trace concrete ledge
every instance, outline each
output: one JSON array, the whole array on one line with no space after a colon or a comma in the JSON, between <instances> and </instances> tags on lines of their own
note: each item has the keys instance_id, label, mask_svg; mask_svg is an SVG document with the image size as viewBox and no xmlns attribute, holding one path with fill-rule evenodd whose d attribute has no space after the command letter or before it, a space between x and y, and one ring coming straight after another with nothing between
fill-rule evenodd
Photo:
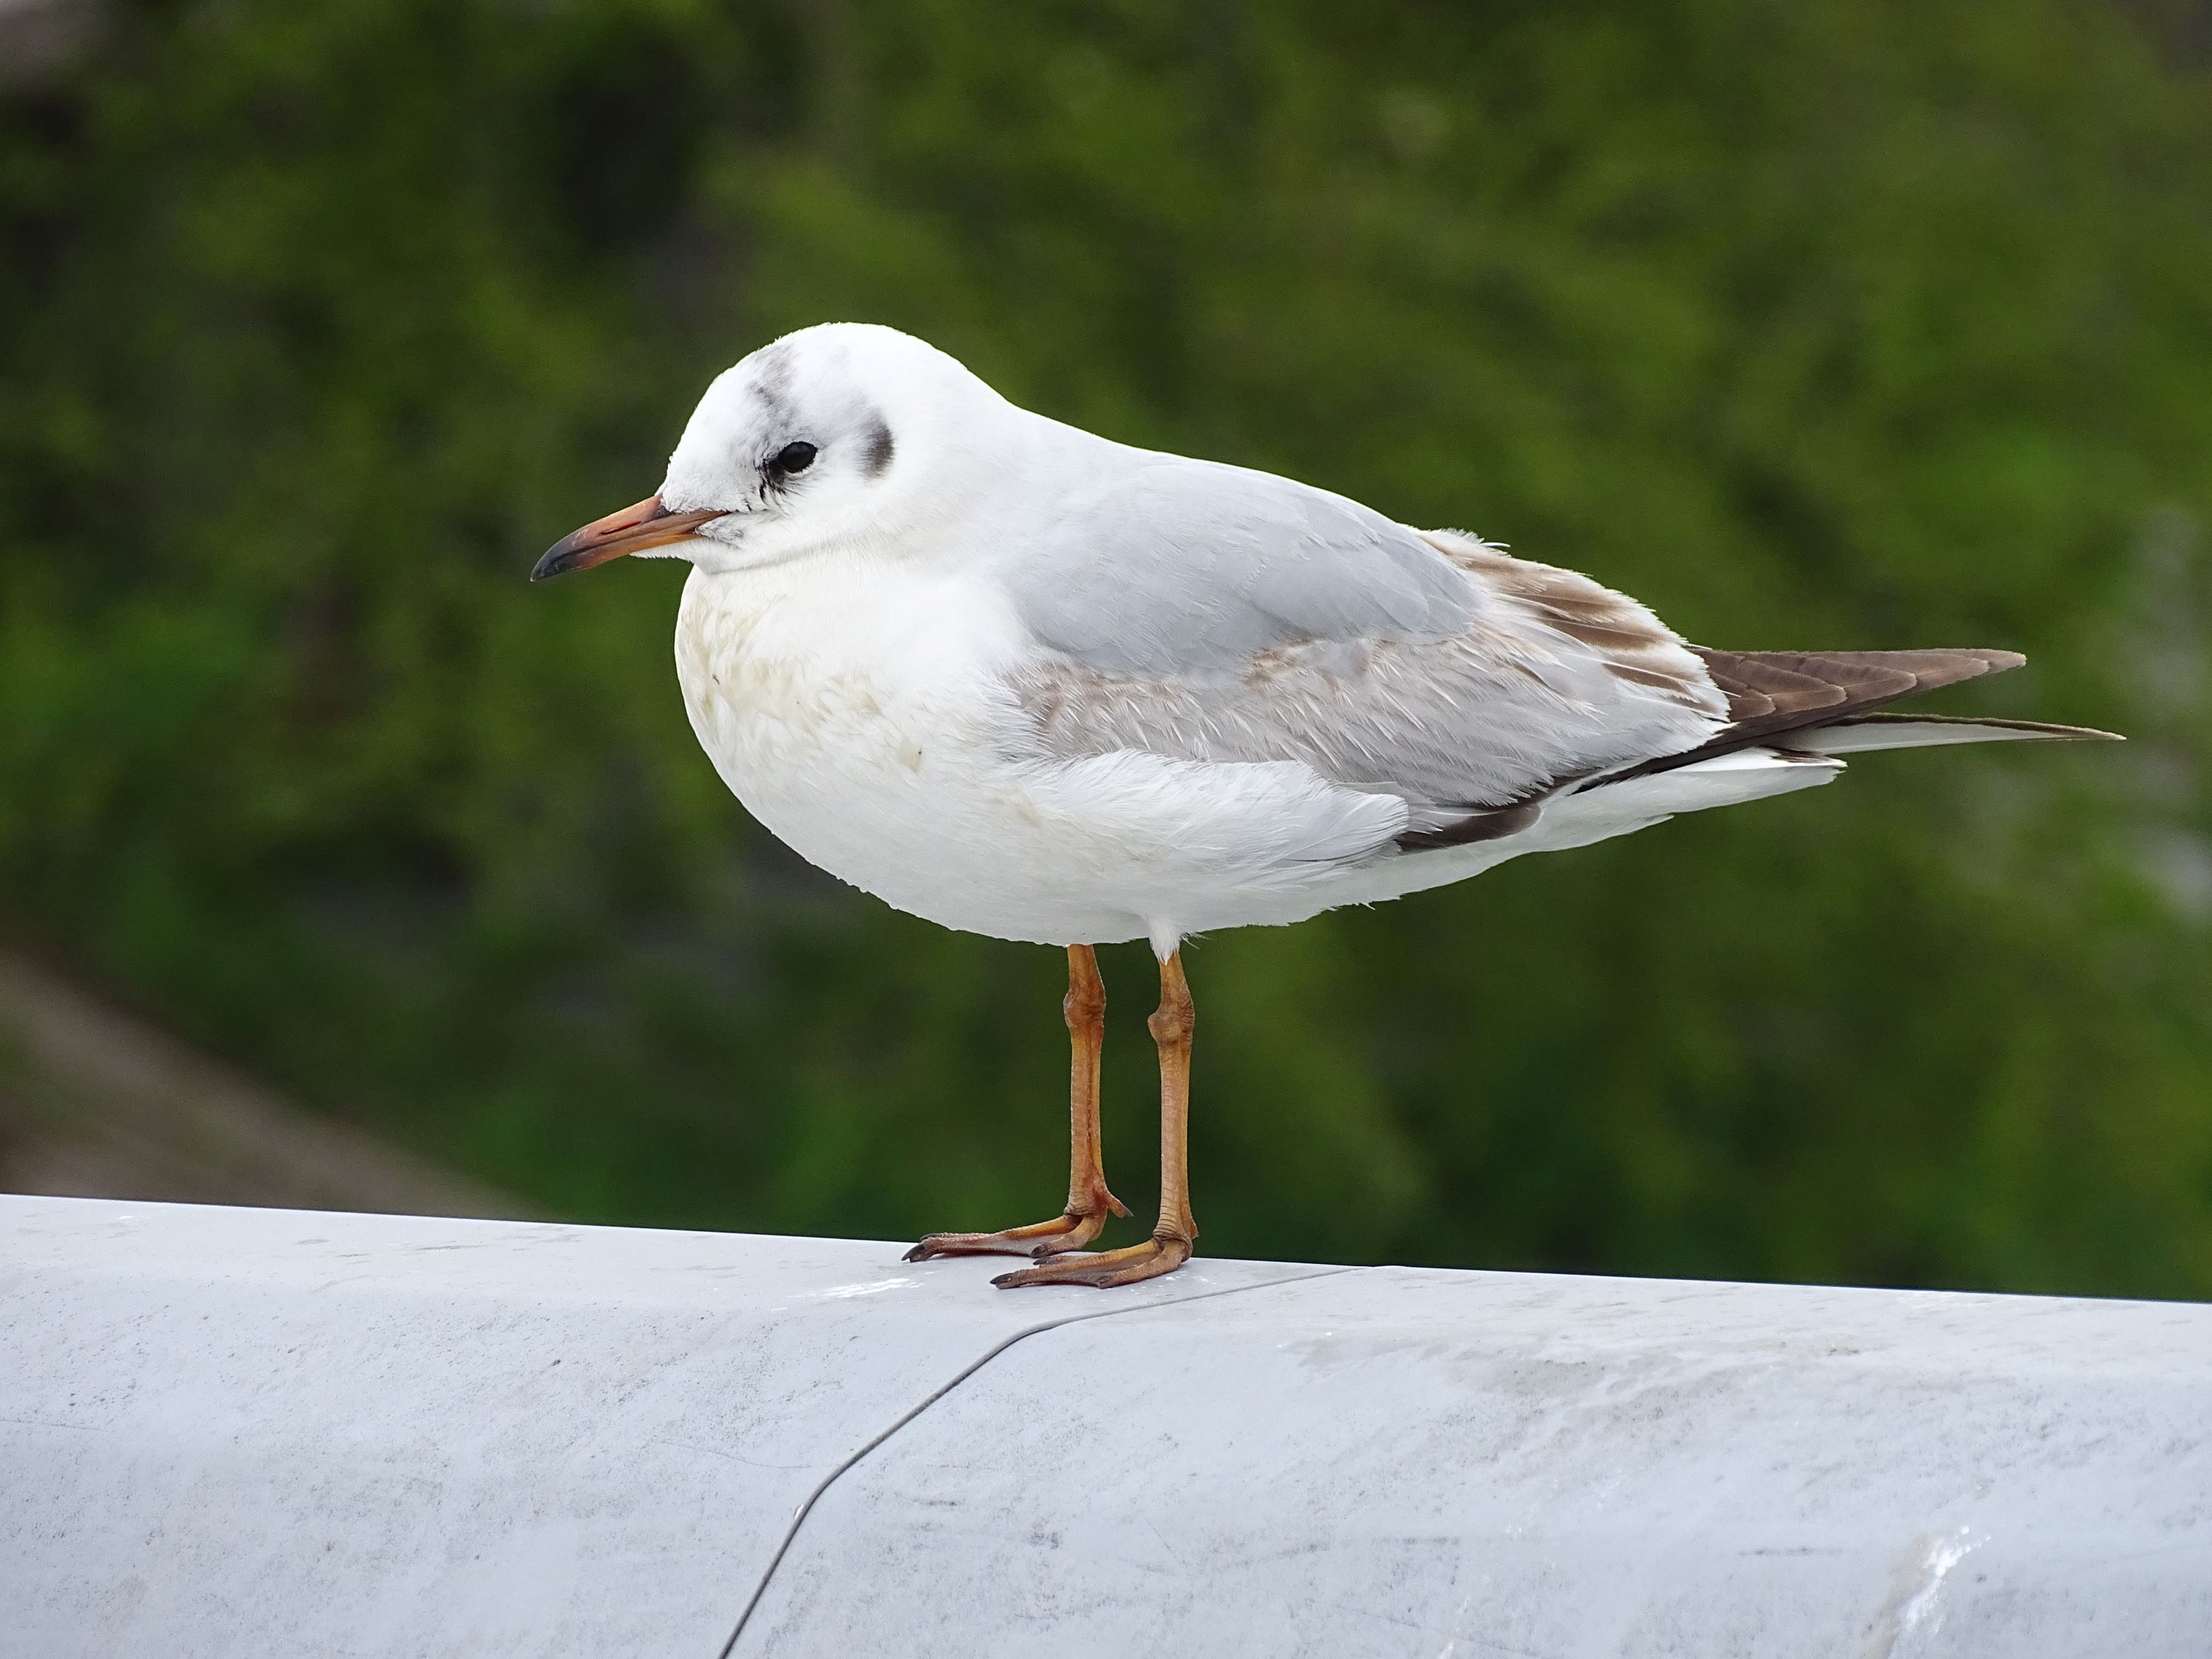
<instances>
[{"instance_id":1,"label":"concrete ledge","mask_svg":"<svg viewBox=\"0 0 2212 1659\"><path fill-rule=\"evenodd\" d=\"M40 1199L0 1199L0 1608L9 1655L684 1655L1320 1654L2202 1656L2212 1629L2212 1307L1208 1261L1128 1292L991 1291L989 1262L903 1265L890 1244Z\"/></svg>"}]
</instances>

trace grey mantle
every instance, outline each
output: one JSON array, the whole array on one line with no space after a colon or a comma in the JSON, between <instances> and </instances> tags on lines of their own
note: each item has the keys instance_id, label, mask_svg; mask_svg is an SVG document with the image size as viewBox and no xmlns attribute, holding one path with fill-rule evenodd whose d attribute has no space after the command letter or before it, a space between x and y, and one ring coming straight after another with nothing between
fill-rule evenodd
<instances>
[{"instance_id":1,"label":"grey mantle","mask_svg":"<svg viewBox=\"0 0 2212 1659\"><path fill-rule=\"evenodd\" d=\"M15 1656L2192 1656L2212 1653L2212 1307L1210 1261L1133 1290L994 1291L983 1261L904 1265L889 1243L64 1200L0 1198L0 1653Z\"/></svg>"}]
</instances>

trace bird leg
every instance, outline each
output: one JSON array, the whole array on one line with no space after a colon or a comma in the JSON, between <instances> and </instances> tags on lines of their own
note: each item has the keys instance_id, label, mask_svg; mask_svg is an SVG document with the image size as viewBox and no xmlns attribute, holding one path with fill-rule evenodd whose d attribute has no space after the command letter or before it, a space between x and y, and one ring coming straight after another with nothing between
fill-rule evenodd
<instances>
[{"instance_id":1,"label":"bird leg","mask_svg":"<svg viewBox=\"0 0 2212 1659\"><path fill-rule=\"evenodd\" d=\"M945 1233L927 1235L907 1253L906 1261L920 1261L939 1255L991 1254L1040 1256L1080 1249L1102 1231L1109 1212L1123 1217L1130 1212L1109 1190L1103 1172L1100 1106L1101 1060L1106 994L1091 945L1074 945L1068 948L1069 988L1062 1006L1071 1038L1071 1174L1066 1210L1055 1219L990 1233Z\"/></svg>"},{"instance_id":2,"label":"bird leg","mask_svg":"<svg viewBox=\"0 0 2212 1659\"><path fill-rule=\"evenodd\" d=\"M1188 1170L1188 1116L1190 1053L1194 1024L1194 1010L1177 951L1161 963L1162 1002L1148 1023L1158 1049L1161 1090L1161 1206L1152 1238L1139 1245L1098 1253L1066 1255L997 1277L993 1282L1001 1288L1060 1283L1107 1288L1154 1278L1175 1270L1189 1259L1197 1231L1189 1206Z\"/></svg>"}]
</instances>

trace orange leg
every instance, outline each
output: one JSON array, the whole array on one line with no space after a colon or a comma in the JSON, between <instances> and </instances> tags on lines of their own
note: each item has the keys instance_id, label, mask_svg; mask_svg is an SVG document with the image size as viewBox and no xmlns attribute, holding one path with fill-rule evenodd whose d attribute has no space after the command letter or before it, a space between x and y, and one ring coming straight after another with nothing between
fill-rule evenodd
<instances>
[{"instance_id":1,"label":"orange leg","mask_svg":"<svg viewBox=\"0 0 2212 1659\"><path fill-rule=\"evenodd\" d=\"M1067 1255L998 1277L993 1283L1003 1288L1065 1283L1108 1288L1158 1277L1180 1267L1190 1256L1197 1232L1189 1206L1188 1168L1188 1126L1189 1065L1195 1011L1176 951L1161 963L1162 1002L1148 1023L1158 1049L1161 1085L1161 1208L1152 1237L1141 1245L1095 1254Z\"/></svg>"},{"instance_id":2,"label":"orange leg","mask_svg":"<svg viewBox=\"0 0 2212 1659\"><path fill-rule=\"evenodd\" d=\"M1104 988L1091 945L1069 946L1069 988L1063 1006L1072 1042L1071 1098L1071 1174L1066 1210L1055 1219L990 1233L944 1233L927 1236L907 1253L907 1261L920 1261L939 1255L991 1254L1040 1256L1079 1249L1102 1231L1109 1212L1126 1217L1129 1211L1109 1191L1103 1171L1099 1095L1105 1001Z\"/></svg>"}]
</instances>

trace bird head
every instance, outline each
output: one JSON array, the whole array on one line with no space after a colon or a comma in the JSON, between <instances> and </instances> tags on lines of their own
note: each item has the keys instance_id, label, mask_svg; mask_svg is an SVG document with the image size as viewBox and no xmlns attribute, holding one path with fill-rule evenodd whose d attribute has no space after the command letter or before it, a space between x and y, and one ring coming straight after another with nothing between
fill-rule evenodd
<instances>
[{"instance_id":1,"label":"bird head","mask_svg":"<svg viewBox=\"0 0 2212 1659\"><path fill-rule=\"evenodd\" d=\"M547 550L531 573L532 580L590 568L623 556L675 556L714 573L773 563L832 543L896 538L927 526L929 501L959 498L952 484L970 468L976 447L960 436L1000 416L1011 407L953 358L893 328L836 323L800 330L754 352L714 380L690 419L658 493L575 531Z\"/></svg>"}]
</instances>

